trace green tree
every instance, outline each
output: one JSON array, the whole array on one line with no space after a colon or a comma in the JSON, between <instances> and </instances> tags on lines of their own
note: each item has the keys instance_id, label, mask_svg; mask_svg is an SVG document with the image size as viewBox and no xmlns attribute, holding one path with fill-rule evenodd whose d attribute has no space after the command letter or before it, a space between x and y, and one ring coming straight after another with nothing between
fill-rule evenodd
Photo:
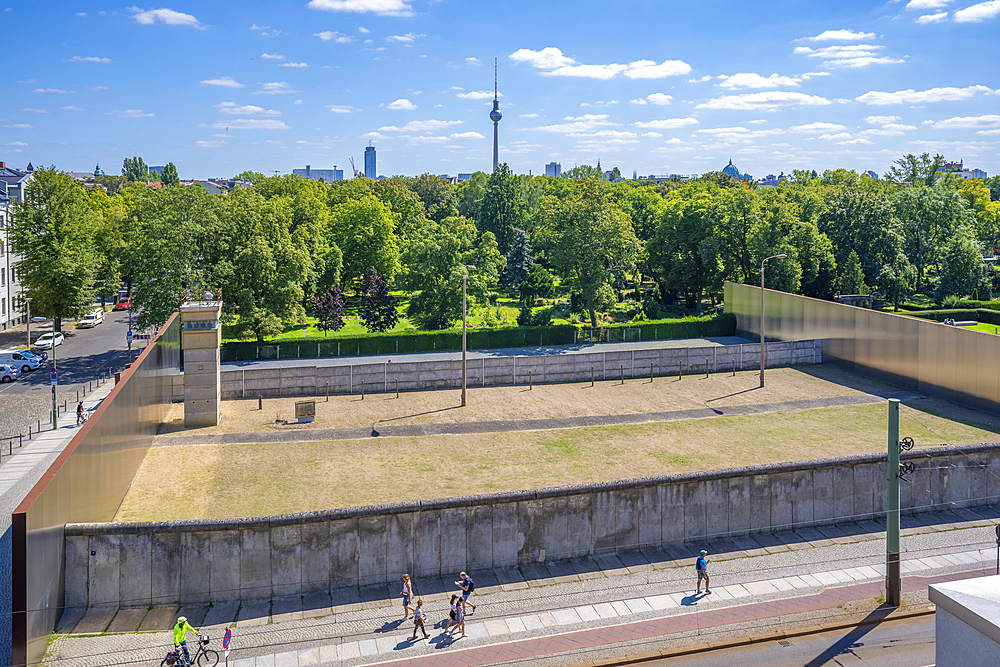
<instances>
[{"instance_id":1,"label":"green tree","mask_svg":"<svg viewBox=\"0 0 1000 667\"><path fill-rule=\"evenodd\" d=\"M363 276L373 267L389 281L400 269L399 259L400 255L398 240L394 232L399 216L387 205L373 195L365 195L361 199L348 201L338 206L331 211L330 226L333 241L343 252L342 282L346 286L356 286Z\"/></svg>"},{"instance_id":2,"label":"green tree","mask_svg":"<svg viewBox=\"0 0 1000 667\"><path fill-rule=\"evenodd\" d=\"M600 168L589 165L579 165L571 169L562 173L563 178L583 180L591 179L604 180L604 175Z\"/></svg>"},{"instance_id":3,"label":"green tree","mask_svg":"<svg viewBox=\"0 0 1000 667\"><path fill-rule=\"evenodd\" d=\"M596 313L607 305L606 297L616 276L623 277L634 271L637 263L642 257L642 245L633 232L631 221L614 202L610 187L606 182L593 180L578 181L574 192L561 201L550 201L545 216L554 235L554 245L550 251L552 261L565 278L564 284L579 292L589 312L592 326L597 327Z\"/></svg>"},{"instance_id":4,"label":"green tree","mask_svg":"<svg viewBox=\"0 0 1000 667\"><path fill-rule=\"evenodd\" d=\"M908 183L914 186L922 185L927 186L935 185L945 174L943 170L945 158L937 153L933 158L926 152L919 156L908 154L894 161L893 166L883 175L886 180L902 183Z\"/></svg>"},{"instance_id":5,"label":"green tree","mask_svg":"<svg viewBox=\"0 0 1000 667\"><path fill-rule=\"evenodd\" d=\"M164 186L175 186L181 184L176 166L172 162L168 162L163 169L162 173L160 175L160 179Z\"/></svg>"},{"instance_id":6,"label":"green tree","mask_svg":"<svg viewBox=\"0 0 1000 667\"><path fill-rule=\"evenodd\" d=\"M939 264L945 245L958 228L972 225L973 221L962 196L950 187L938 185L906 188L895 194L893 199L896 215L901 222L904 240L902 249L916 269L916 291L922 291L921 284L928 266Z\"/></svg>"},{"instance_id":7,"label":"green tree","mask_svg":"<svg viewBox=\"0 0 1000 667\"><path fill-rule=\"evenodd\" d=\"M23 200L13 205L9 235L13 252L21 256L17 264L17 271L27 297L31 298L33 313L53 318L55 331L61 331L61 319L76 317L84 313L94 302L94 280L96 260L92 237L95 220L99 215L88 206L86 187L54 169L38 168L25 186Z\"/></svg>"},{"instance_id":8,"label":"green tree","mask_svg":"<svg viewBox=\"0 0 1000 667\"><path fill-rule=\"evenodd\" d=\"M522 302L528 304L532 303L538 298L545 298L549 297L554 293L555 281L551 273L539 264L534 264L527 279L520 284L520 293Z\"/></svg>"},{"instance_id":9,"label":"green tree","mask_svg":"<svg viewBox=\"0 0 1000 667\"><path fill-rule=\"evenodd\" d=\"M611 171L610 178L611 181L622 179L622 175L619 167L615 166Z\"/></svg>"},{"instance_id":10,"label":"green tree","mask_svg":"<svg viewBox=\"0 0 1000 667\"><path fill-rule=\"evenodd\" d=\"M395 327L399 319L395 298L389 293L388 284L385 278L379 274L375 268L371 267L369 271L363 278L361 282L361 303L359 307L359 314L365 328L370 332L385 332Z\"/></svg>"},{"instance_id":11,"label":"green tree","mask_svg":"<svg viewBox=\"0 0 1000 667\"><path fill-rule=\"evenodd\" d=\"M144 182L149 180L149 169L141 157L134 157L132 158L125 158L123 162L122 175L126 182L132 183L140 181Z\"/></svg>"},{"instance_id":12,"label":"green tree","mask_svg":"<svg viewBox=\"0 0 1000 667\"><path fill-rule=\"evenodd\" d=\"M489 178L488 175L481 171L476 171L469 180L459 183L456 192L458 203L457 203L459 214L464 217L470 220L478 220L480 204L485 193L487 183Z\"/></svg>"},{"instance_id":13,"label":"green tree","mask_svg":"<svg viewBox=\"0 0 1000 667\"><path fill-rule=\"evenodd\" d=\"M894 265L903 243L903 233L892 203L885 194L868 187L828 187L823 193L825 206L819 215L818 228L832 241L837 265L842 267L852 251L858 255L866 284L874 284L884 265Z\"/></svg>"},{"instance_id":14,"label":"green tree","mask_svg":"<svg viewBox=\"0 0 1000 667\"><path fill-rule=\"evenodd\" d=\"M440 177L426 173L415 178L403 179L403 183L418 196L423 204L426 216L437 221L449 216L458 214L458 199L449 181Z\"/></svg>"},{"instance_id":15,"label":"green tree","mask_svg":"<svg viewBox=\"0 0 1000 667\"><path fill-rule=\"evenodd\" d=\"M514 229L514 240L506 258L506 265L500 282L501 286L511 289L519 289L520 285L527 280L534 264L534 258L530 238L523 230Z\"/></svg>"},{"instance_id":16,"label":"green tree","mask_svg":"<svg viewBox=\"0 0 1000 667\"><path fill-rule=\"evenodd\" d=\"M520 178L511 173L508 164L502 164L489 176L479 210L477 225L481 232L489 231L495 235L501 254L506 255L513 241L515 228L523 229L526 221L526 204L522 197Z\"/></svg>"},{"instance_id":17,"label":"green tree","mask_svg":"<svg viewBox=\"0 0 1000 667\"><path fill-rule=\"evenodd\" d=\"M852 250L845 261L840 268L840 273L838 282L841 294L868 294L869 288L865 282L865 277L861 267L860 259L857 253Z\"/></svg>"},{"instance_id":18,"label":"green tree","mask_svg":"<svg viewBox=\"0 0 1000 667\"><path fill-rule=\"evenodd\" d=\"M950 294L962 297L971 296L977 299L990 299L986 267L982 259L982 248L969 229L961 229L951 236L944 250L941 275L941 282L938 294L939 301Z\"/></svg>"}]
</instances>

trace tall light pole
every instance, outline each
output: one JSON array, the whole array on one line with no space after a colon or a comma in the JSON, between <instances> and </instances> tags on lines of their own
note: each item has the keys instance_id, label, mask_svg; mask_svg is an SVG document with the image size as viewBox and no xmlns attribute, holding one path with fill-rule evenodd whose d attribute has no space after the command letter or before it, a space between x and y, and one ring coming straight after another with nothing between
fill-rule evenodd
<instances>
[{"instance_id":1,"label":"tall light pole","mask_svg":"<svg viewBox=\"0 0 1000 667\"><path fill-rule=\"evenodd\" d=\"M27 314L26 320L27 336L27 348L30 352L31 345L30 334L30 322L31 324L30 305L31 297L23 297L26 304Z\"/></svg>"},{"instance_id":2,"label":"tall light pole","mask_svg":"<svg viewBox=\"0 0 1000 667\"><path fill-rule=\"evenodd\" d=\"M462 305L463 315L462 338L462 377L461 384L462 388L461 401L461 405L465 408L467 401L467 374L466 370L467 366L467 344L466 340L467 318L467 278L469 270L475 270L476 266L466 265L463 273L462 290Z\"/></svg>"},{"instance_id":3,"label":"tall light pole","mask_svg":"<svg viewBox=\"0 0 1000 667\"><path fill-rule=\"evenodd\" d=\"M760 388L764 388L764 374L766 362L766 349L764 325L765 318L764 303L764 272L766 260L775 259L783 259L787 257L786 253L767 257L762 261L760 273L761 283L760 328Z\"/></svg>"}]
</instances>

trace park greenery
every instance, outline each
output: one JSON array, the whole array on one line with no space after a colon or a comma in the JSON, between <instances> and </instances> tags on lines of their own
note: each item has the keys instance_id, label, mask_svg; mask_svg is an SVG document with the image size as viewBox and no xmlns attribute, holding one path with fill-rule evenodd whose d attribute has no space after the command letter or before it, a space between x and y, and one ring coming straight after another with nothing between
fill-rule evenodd
<instances>
[{"instance_id":1,"label":"park greenery","mask_svg":"<svg viewBox=\"0 0 1000 667\"><path fill-rule=\"evenodd\" d=\"M767 263L765 286L818 298L873 292L894 308L923 298L939 306L949 296L987 301L1000 289L1000 277L982 259L1000 243L1000 178L964 181L943 170L943 157L903 156L880 181L848 170L796 171L776 188L761 188L716 171L690 181L608 181L596 167L579 167L560 178L518 175L502 164L492 175L479 172L458 185L432 175L375 180L359 178L331 183L245 172L235 178L250 184L215 196L196 185L181 185L172 163L158 177L161 188L146 185L150 172L141 158L127 158L113 187L87 187L54 168L36 170L12 216L12 250L21 256L19 272L35 313L59 319L79 316L99 294L111 295L126 284L141 328L160 326L189 294L207 291L222 295L227 336L243 340L266 341L317 324L322 334L449 329L462 319L462 282L466 280L471 322L485 326L572 324L586 327L696 315L721 301L725 281L759 284L761 260L780 253L788 258Z\"/></svg>"}]
</instances>

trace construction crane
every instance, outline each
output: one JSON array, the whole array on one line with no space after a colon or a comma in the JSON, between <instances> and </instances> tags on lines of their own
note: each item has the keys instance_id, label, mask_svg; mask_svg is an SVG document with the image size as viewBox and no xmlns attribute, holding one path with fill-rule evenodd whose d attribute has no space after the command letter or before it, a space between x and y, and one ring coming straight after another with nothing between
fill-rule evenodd
<instances>
[{"instance_id":1,"label":"construction crane","mask_svg":"<svg viewBox=\"0 0 1000 667\"><path fill-rule=\"evenodd\" d=\"M358 177L358 170L356 169L353 157L352 155L349 159L352 167L353 173L353 177L356 178Z\"/></svg>"}]
</instances>

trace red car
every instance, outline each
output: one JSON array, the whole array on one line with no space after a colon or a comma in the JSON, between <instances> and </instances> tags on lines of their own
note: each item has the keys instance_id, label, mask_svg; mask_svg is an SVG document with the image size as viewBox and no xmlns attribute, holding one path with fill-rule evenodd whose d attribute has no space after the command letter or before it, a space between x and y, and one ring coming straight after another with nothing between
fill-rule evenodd
<instances>
[{"instance_id":1,"label":"red car","mask_svg":"<svg viewBox=\"0 0 1000 667\"><path fill-rule=\"evenodd\" d=\"M121 300L113 306L112 311L124 311L130 309L130 298L126 298Z\"/></svg>"}]
</instances>

